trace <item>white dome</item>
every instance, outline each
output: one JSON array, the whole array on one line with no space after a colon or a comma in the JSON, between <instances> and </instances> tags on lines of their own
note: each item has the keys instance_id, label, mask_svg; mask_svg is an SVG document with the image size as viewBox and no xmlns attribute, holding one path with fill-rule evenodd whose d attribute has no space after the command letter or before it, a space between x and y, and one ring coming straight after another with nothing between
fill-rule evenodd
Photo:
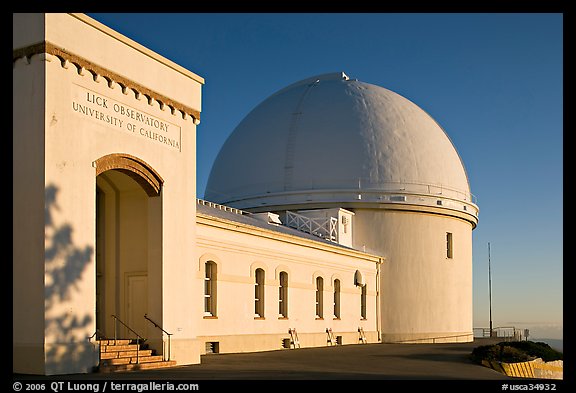
<instances>
[{"instance_id":1,"label":"white dome","mask_svg":"<svg viewBox=\"0 0 576 393\"><path fill-rule=\"evenodd\" d=\"M309 78L293 84L277 92L265 100L247 115L225 142L213 166L204 196L208 200L245 209L311 203L372 201L380 203L407 202L416 195L446 198L471 205L475 209L464 166L455 148L444 130L423 110L407 99L382 87L350 79L343 73L332 73Z\"/></svg>"}]
</instances>

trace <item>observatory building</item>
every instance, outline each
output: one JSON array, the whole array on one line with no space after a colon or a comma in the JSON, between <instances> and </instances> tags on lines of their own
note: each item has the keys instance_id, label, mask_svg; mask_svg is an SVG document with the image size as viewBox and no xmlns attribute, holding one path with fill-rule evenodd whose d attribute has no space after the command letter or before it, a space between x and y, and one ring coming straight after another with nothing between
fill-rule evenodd
<instances>
[{"instance_id":1,"label":"observatory building","mask_svg":"<svg viewBox=\"0 0 576 393\"><path fill-rule=\"evenodd\" d=\"M385 260L380 274L379 313L382 342L411 342L472 341L472 231L478 223L478 208L473 198L463 163L448 135L430 115L409 100L385 88L353 79L342 72L315 76L295 83L270 96L248 114L226 141L213 166L206 190L206 199L252 212L272 211L289 221L288 211L312 218L324 214L336 217L335 209L346 209L351 215L339 218L338 225L348 225L351 236L350 247L383 256Z\"/></svg>"},{"instance_id":2,"label":"observatory building","mask_svg":"<svg viewBox=\"0 0 576 393\"><path fill-rule=\"evenodd\" d=\"M286 87L263 101L233 130L214 163L203 199L196 193L196 132L201 130L203 78L85 15L72 13L13 14L13 373L50 375L138 369L200 363L202 354L293 349L303 347L373 343L421 343L472 341L472 231L478 223L478 211L461 158L446 133L424 110L392 91L348 77L342 72L313 76Z\"/></svg>"}]
</instances>

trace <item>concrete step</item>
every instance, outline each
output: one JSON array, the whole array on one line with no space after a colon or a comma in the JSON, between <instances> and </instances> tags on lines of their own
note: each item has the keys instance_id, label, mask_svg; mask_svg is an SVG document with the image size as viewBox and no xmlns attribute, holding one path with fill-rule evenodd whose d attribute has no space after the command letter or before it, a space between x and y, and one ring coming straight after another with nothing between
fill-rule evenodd
<instances>
[{"instance_id":1,"label":"concrete step","mask_svg":"<svg viewBox=\"0 0 576 393\"><path fill-rule=\"evenodd\" d=\"M109 352L133 351L135 351L138 349L138 345L134 344L130 344L128 345L102 345L100 346L100 350L102 353Z\"/></svg>"},{"instance_id":2,"label":"concrete step","mask_svg":"<svg viewBox=\"0 0 576 393\"><path fill-rule=\"evenodd\" d=\"M124 357L109 359L104 360L103 363L107 365L133 364L142 363L146 363L159 362L163 361L163 357L160 355L153 355L155 356L150 356L128 357Z\"/></svg>"},{"instance_id":3,"label":"concrete step","mask_svg":"<svg viewBox=\"0 0 576 393\"><path fill-rule=\"evenodd\" d=\"M100 358L103 359L111 359L125 357L133 357L140 356L138 357L151 356L153 353L153 351L149 349L144 349L146 350L142 350L136 351L137 350L127 351L116 351L102 352Z\"/></svg>"},{"instance_id":4,"label":"concrete step","mask_svg":"<svg viewBox=\"0 0 576 393\"><path fill-rule=\"evenodd\" d=\"M132 339L120 339L116 340L112 339L102 339L100 340L95 340L101 345L128 345L134 342L133 341Z\"/></svg>"},{"instance_id":5,"label":"concrete step","mask_svg":"<svg viewBox=\"0 0 576 393\"><path fill-rule=\"evenodd\" d=\"M110 365L101 365L98 372L105 373L110 373L126 371L132 371L148 369L164 368L168 367L172 367L176 365L176 361L173 360L169 361L152 362L132 364Z\"/></svg>"},{"instance_id":6,"label":"concrete step","mask_svg":"<svg viewBox=\"0 0 576 393\"><path fill-rule=\"evenodd\" d=\"M164 361L163 355L156 355L154 350L147 349L147 344L141 344L139 346L133 342L135 340L125 339L119 340L100 340L100 364L98 371L102 373L110 373L124 371L171 367L176 365L176 361Z\"/></svg>"}]
</instances>

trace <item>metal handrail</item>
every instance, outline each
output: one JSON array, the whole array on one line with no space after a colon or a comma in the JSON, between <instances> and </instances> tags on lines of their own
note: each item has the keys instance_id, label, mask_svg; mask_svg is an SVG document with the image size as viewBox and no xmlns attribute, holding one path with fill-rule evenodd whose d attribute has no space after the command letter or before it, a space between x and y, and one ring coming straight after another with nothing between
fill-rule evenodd
<instances>
[{"instance_id":1,"label":"metal handrail","mask_svg":"<svg viewBox=\"0 0 576 393\"><path fill-rule=\"evenodd\" d=\"M470 336L470 334L466 333L464 334L448 335L444 336L428 337L421 338L417 338L405 340L393 341L396 343L411 343L417 341L427 341L431 340L433 344L438 342L435 340L442 340L451 338L466 337Z\"/></svg>"},{"instance_id":2,"label":"metal handrail","mask_svg":"<svg viewBox=\"0 0 576 393\"><path fill-rule=\"evenodd\" d=\"M487 327L474 327L473 329L475 337L489 337L500 338L504 340L513 340L513 339L525 337L525 329L516 328L515 326L502 326L498 327L495 327L491 329ZM476 331L481 333L481 335L477 335Z\"/></svg>"},{"instance_id":3,"label":"metal handrail","mask_svg":"<svg viewBox=\"0 0 576 393\"><path fill-rule=\"evenodd\" d=\"M144 314L144 318L153 324L154 326L155 327L159 329L168 336L168 349L167 351L168 355L166 360L169 361L171 352L170 350L171 348L171 335L173 335L162 328L162 327L148 317L147 314Z\"/></svg>"},{"instance_id":4,"label":"metal handrail","mask_svg":"<svg viewBox=\"0 0 576 393\"><path fill-rule=\"evenodd\" d=\"M99 329L96 329L96 330L91 336L87 337L87 340L91 342L94 337L96 337L96 340L98 340L98 337L102 337L101 333Z\"/></svg>"},{"instance_id":5,"label":"metal handrail","mask_svg":"<svg viewBox=\"0 0 576 393\"><path fill-rule=\"evenodd\" d=\"M130 331L136 335L136 342L137 346L136 353L137 351L136 358L136 363L139 363L139 357L140 341L141 339L143 343L146 339L142 337L135 331L126 324L115 315L113 313L112 316L113 317L115 321L114 326L114 342L116 345L117 335L117 323L115 322L119 322Z\"/></svg>"}]
</instances>

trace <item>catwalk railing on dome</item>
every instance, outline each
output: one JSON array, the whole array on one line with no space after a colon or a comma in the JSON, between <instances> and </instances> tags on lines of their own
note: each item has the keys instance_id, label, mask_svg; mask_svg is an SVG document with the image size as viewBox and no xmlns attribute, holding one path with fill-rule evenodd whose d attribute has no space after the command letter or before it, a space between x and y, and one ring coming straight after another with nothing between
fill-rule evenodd
<instances>
[{"instance_id":1,"label":"catwalk railing on dome","mask_svg":"<svg viewBox=\"0 0 576 393\"><path fill-rule=\"evenodd\" d=\"M337 242L337 234L338 236L337 228L338 220L334 217L312 218L290 211L286 211L286 225L304 232L309 233L333 242Z\"/></svg>"},{"instance_id":2,"label":"catwalk railing on dome","mask_svg":"<svg viewBox=\"0 0 576 393\"><path fill-rule=\"evenodd\" d=\"M352 192L376 194L378 193L387 194L391 193L439 196L467 202L468 203L477 204L477 199L475 195L469 192L438 184L414 182L375 182L364 179L353 179L345 180L337 178L332 179L328 178L323 178L316 183L313 179L303 186L301 185L296 189L291 187L287 188L283 182L250 183L229 190L225 193L215 189L207 189L206 193L215 199L225 203L225 201L233 201L261 196L283 194L304 193L308 192L312 193L317 192L337 192L339 193L348 191ZM262 195L258 194L254 194L254 190L265 191Z\"/></svg>"}]
</instances>

